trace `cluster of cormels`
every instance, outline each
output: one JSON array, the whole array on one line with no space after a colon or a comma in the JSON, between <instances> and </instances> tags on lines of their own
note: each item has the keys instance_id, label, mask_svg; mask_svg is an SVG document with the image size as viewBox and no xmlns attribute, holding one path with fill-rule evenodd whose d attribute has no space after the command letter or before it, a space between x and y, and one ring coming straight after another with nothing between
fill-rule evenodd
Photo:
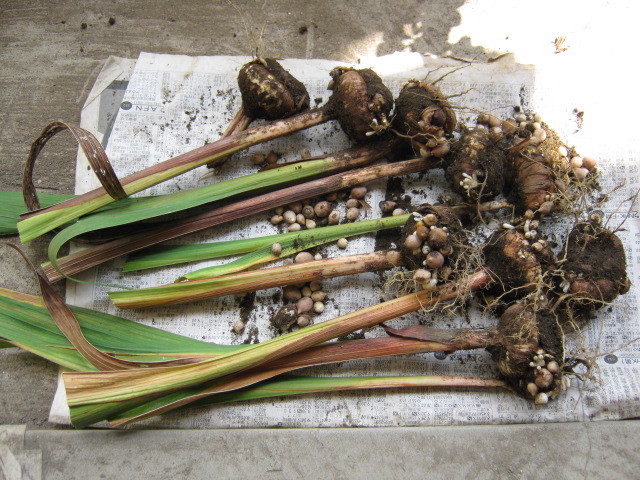
<instances>
[{"instance_id":1,"label":"cluster of cormels","mask_svg":"<svg viewBox=\"0 0 640 480\"><path fill-rule=\"evenodd\" d=\"M395 103L395 112L392 116L393 96L373 71L338 68L331 72L333 96L323 108L355 142L362 143L381 134L403 139L414 155L442 159L440 164L452 189L471 205L478 205L502 194L511 202L514 217L491 235L483 248L484 266L494 280L483 296L501 299L494 307L502 317L493 332L497 340L489 349L501 373L517 391L542 405L561 390L565 368L564 331L588 319L593 312L629 289L623 245L614 233L604 228L596 215L576 225L568 237L563 257L559 260L539 230L541 221L559 208L567 209L567 182L586 182L595 170L596 162L561 143L538 115L528 115L517 110L512 118L502 120L493 115L479 115L475 128L469 129L458 125L453 109L436 86L414 80L405 84ZM436 291L441 282L454 280L465 272L455 272L455 261L467 239L457 214L445 205L433 206L426 205L416 209L405 225L399 247L418 287ZM308 96L294 83L293 93L282 93L290 78L284 77L271 60L254 62L249 79L239 79L240 84L254 93L252 102L265 98L263 118L292 115L307 105ZM296 204L275 213L271 220L274 225L285 221L290 231L316 226L316 218L326 218L328 224L337 224L341 219L330 217L335 212L326 199L314 204ZM279 310L276 316L285 318L278 328L284 330L295 324L303 327L311 322L304 316L316 308L313 293L321 290L306 285L285 288L285 298L296 303ZM380 206L385 213L403 213L392 201ZM258 108L244 108L257 116Z\"/></svg>"}]
</instances>

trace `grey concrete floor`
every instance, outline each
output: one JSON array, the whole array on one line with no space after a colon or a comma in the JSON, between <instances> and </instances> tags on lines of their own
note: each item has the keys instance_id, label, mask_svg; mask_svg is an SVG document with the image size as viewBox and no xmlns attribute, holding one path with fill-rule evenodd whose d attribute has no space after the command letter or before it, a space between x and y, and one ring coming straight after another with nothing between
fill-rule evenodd
<instances>
[{"instance_id":1,"label":"grey concrete floor","mask_svg":"<svg viewBox=\"0 0 640 480\"><path fill-rule=\"evenodd\" d=\"M320 57L352 62L360 55L385 54L404 49L433 54L486 60L508 50L517 50L529 62L552 55L555 36L596 30L601 23L627 25L626 3L611 5L607 11L615 20L589 15L590 2L566 2L576 9L563 8L561 18L553 17L554 3L485 2L460 0L375 2L371 1L183 1L72 0L63 2L0 1L0 190L19 190L22 168L31 142L48 122L56 119L78 124L82 104L105 59L110 55L134 58L142 51L195 55L260 53L277 57ZM434 477L489 478L532 478L540 476L566 478L639 478L634 466L640 464L639 424L634 421L581 425L439 428L342 431L154 432L118 433L61 431L46 421L56 382L56 367L29 354L10 350L0 351L0 425L20 425L27 430L0 435L0 447L8 445L26 478L114 478L128 468L160 478L249 477L272 478L296 478L306 474L324 478L416 476L431 473ZM35 180L41 191L67 193L73 190L75 146L61 136L47 147L46 159L37 166ZM14 253L4 253L0 271L0 286L36 294L35 282ZM617 34L603 39L603 51L632 56L635 44ZM24 247L34 262L44 259L46 242L38 240ZM476 37L470 37L472 22L464 17L476 13ZM498 6L504 15L499 28L494 27ZM559 84L571 79L558 78Z\"/></svg>"}]
</instances>

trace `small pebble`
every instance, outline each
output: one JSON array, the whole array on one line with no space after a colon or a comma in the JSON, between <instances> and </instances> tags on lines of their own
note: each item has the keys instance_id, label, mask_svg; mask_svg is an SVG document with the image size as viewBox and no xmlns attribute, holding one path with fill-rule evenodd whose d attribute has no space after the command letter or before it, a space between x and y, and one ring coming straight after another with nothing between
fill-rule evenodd
<instances>
[{"instance_id":1,"label":"small pebble","mask_svg":"<svg viewBox=\"0 0 640 480\"><path fill-rule=\"evenodd\" d=\"M243 321L242 320L239 320L235 321L232 328L234 333L239 334L240 334L244 331L245 325Z\"/></svg>"},{"instance_id":2,"label":"small pebble","mask_svg":"<svg viewBox=\"0 0 640 480\"><path fill-rule=\"evenodd\" d=\"M349 197L351 199L363 199L365 196L367 192L367 187L363 186L356 186L351 189Z\"/></svg>"},{"instance_id":3,"label":"small pebble","mask_svg":"<svg viewBox=\"0 0 640 480\"><path fill-rule=\"evenodd\" d=\"M251 163L255 165L262 165L265 161L266 158L264 154L258 153L254 154L250 158Z\"/></svg>"},{"instance_id":4,"label":"small pebble","mask_svg":"<svg viewBox=\"0 0 640 480\"><path fill-rule=\"evenodd\" d=\"M337 246L341 249L345 249L346 248L348 244L348 240L345 238L341 238L336 241Z\"/></svg>"},{"instance_id":5,"label":"small pebble","mask_svg":"<svg viewBox=\"0 0 640 480\"><path fill-rule=\"evenodd\" d=\"M273 215L275 216L271 217L270 222L274 225L276 225L282 222L283 220L283 216L281 215Z\"/></svg>"},{"instance_id":6,"label":"small pebble","mask_svg":"<svg viewBox=\"0 0 640 480\"><path fill-rule=\"evenodd\" d=\"M306 313L310 311L314 308L314 303L310 297L301 297L296 303L297 313L300 314Z\"/></svg>"},{"instance_id":7,"label":"small pebble","mask_svg":"<svg viewBox=\"0 0 640 480\"><path fill-rule=\"evenodd\" d=\"M282 248L281 244L277 243L273 243L271 247L271 253L276 256L280 256L280 255L282 252Z\"/></svg>"},{"instance_id":8,"label":"small pebble","mask_svg":"<svg viewBox=\"0 0 640 480\"><path fill-rule=\"evenodd\" d=\"M305 251L302 251L297 254L294 259L294 262L298 264L303 263L305 263L314 260L314 256L310 253Z\"/></svg>"},{"instance_id":9,"label":"small pebble","mask_svg":"<svg viewBox=\"0 0 640 480\"><path fill-rule=\"evenodd\" d=\"M286 300L296 302L302 297L301 291L295 286L291 285L289 286L285 286L283 289L283 295Z\"/></svg>"},{"instance_id":10,"label":"small pebble","mask_svg":"<svg viewBox=\"0 0 640 480\"><path fill-rule=\"evenodd\" d=\"M327 221L328 225L336 225L339 223L340 219L340 212L336 210L333 210L329 215Z\"/></svg>"},{"instance_id":11,"label":"small pebble","mask_svg":"<svg viewBox=\"0 0 640 480\"><path fill-rule=\"evenodd\" d=\"M319 302L323 301L326 297L326 293L320 290L311 293L310 298L315 302Z\"/></svg>"},{"instance_id":12,"label":"small pebble","mask_svg":"<svg viewBox=\"0 0 640 480\"><path fill-rule=\"evenodd\" d=\"M406 213L404 209L400 208L397 208L392 211L392 216L398 216L403 215Z\"/></svg>"},{"instance_id":13,"label":"small pebble","mask_svg":"<svg viewBox=\"0 0 640 480\"><path fill-rule=\"evenodd\" d=\"M322 286L321 282L317 281L313 281L309 283L309 287L313 293L314 292L319 290L323 287Z\"/></svg>"},{"instance_id":14,"label":"small pebble","mask_svg":"<svg viewBox=\"0 0 640 480\"><path fill-rule=\"evenodd\" d=\"M315 211L316 216L323 218L328 216L331 211L331 207L329 203L326 201L321 201L316 204L314 208L314 213Z\"/></svg>"},{"instance_id":15,"label":"small pebble","mask_svg":"<svg viewBox=\"0 0 640 480\"><path fill-rule=\"evenodd\" d=\"M320 301L316 301L318 302L313 303L313 311L318 314L323 312L324 310L324 304Z\"/></svg>"},{"instance_id":16,"label":"small pebble","mask_svg":"<svg viewBox=\"0 0 640 480\"><path fill-rule=\"evenodd\" d=\"M356 221L360 214L360 209L358 208L353 207L347 209L346 216L347 220L352 221Z\"/></svg>"},{"instance_id":17,"label":"small pebble","mask_svg":"<svg viewBox=\"0 0 640 480\"><path fill-rule=\"evenodd\" d=\"M291 223L287 228L287 229L289 232L293 232L300 231L302 228L300 224L298 223Z\"/></svg>"},{"instance_id":18,"label":"small pebble","mask_svg":"<svg viewBox=\"0 0 640 480\"><path fill-rule=\"evenodd\" d=\"M282 215L285 222L289 223L287 224L292 224L296 222L296 213L291 210L287 210Z\"/></svg>"}]
</instances>

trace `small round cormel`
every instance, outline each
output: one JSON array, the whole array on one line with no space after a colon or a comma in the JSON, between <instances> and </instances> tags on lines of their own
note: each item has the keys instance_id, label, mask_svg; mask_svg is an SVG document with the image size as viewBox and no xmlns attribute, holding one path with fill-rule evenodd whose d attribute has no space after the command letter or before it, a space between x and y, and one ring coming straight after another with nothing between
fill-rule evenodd
<instances>
[{"instance_id":1,"label":"small round cormel","mask_svg":"<svg viewBox=\"0 0 640 480\"><path fill-rule=\"evenodd\" d=\"M438 158L441 158L448 154L450 150L450 144L447 142L444 143L439 145L432 149L431 150L431 155Z\"/></svg>"},{"instance_id":2,"label":"small round cormel","mask_svg":"<svg viewBox=\"0 0 640 480\"><path fill-rule=\"evenodd\" d=\"M382 212L385 213L391 213L397 207L397 203L393 201L383 201L379 203L379 207Z\"/></svg>"},{"instance_id":3,"label":"small round cormel","mask_svg":"<svg viewBox=\"0 0 640 480\"><path fill-rule=\"evenodd\" d=\"M271 253L276 256L280 256L282 252L282 248L281 244L277 243L273 243L271 247Z\"/></svg>"},{"instance_id":4,"label":"small round cormel","mask_svg":"<svg viewBox=\"0 0 640 480\"><path fill-rule=\"evenodd\" d=\"M366 186L362 186L352 187L349 197L351 199L363 199L368 191Z\"/></svg>"},{"instance_id":5,"label":"small round cormel","mask_svg":"<svg viewBox=\"0 0 640 480\"><path fill-rule=\"evenodd\" d=\"M308 219L311 219L315 217L315 214L313 206L309 205L305 205L302 210L302 214Z\"/></svg>"},{"instance_id":6,"label":"small round cormel","mask_svg":"<svg viewBox=\"0 0 640 480\"><path fill-rule=\"evenodd\" d=\"M596 167L597 163L596 159L592 157L583 157L582 160L582 166L587 169L591 170Z\"/></svg>"},{"instance_id":7,"label":"small round cormel","mask_svg":"<svg viewBox=\"0 0 640 480\"><path fill-rule=\"evenodd\" d=\"M543 392L539 392L534 398L534 403L537 405L544 405L548 403L549 399L548 395Z\"/></svg>"},{"instance_id":8,"label":"small round cormel","mask_svg":"<svg viewBox=\"0 0 640 480\"><path fill-rule=\"evenodd\" d=\"M308 229L312 229L316 228L317 225L315 221L310 219L307 219L305 222L305 227Z\"/></svg>"},{"instance_id":9,"label":"small round cormel","mask_svg":"<svg viewBox=\"0 0 640 480\"><path fill-rule=\"evenodd\" d=\"M345 206L348 208L355 208L359 207L360 203L357 199L351 198L345 203Z\"/></svg>"},{"instance_id":10,"label":"small round cormel","mask_svg":"<svg viewBox=\"0 0 640 480\"><path fill-rule=\"evenodd\" d=\"M326 293L320 290L311 293L310 298L315 302L319 302L323 301L326 297Z\"/></svg>"},{"instance_id":11,"label":"small round cormel","mask_svg":"<svg viewBox=\"0 0 640 480\"><path fill-rule=\"evenodd\" d=\"M294 261L296 264L305 263L314 260L314 256L310 253L305 251L301 252L300 252L295 256Z\"/></svg>"},{"instance_id":12,"label":"small round cormel","mask_svg":"<svg viewBox=\"0 0 640 480\"><path fill-rule=\"evenodd\" d=\"M407 212L403 209L401 208L397 208L392 211L392 216L398 216L403 215Z\"/></svg>"},{"instance_id":13,"label":"small round cormel","mask_svg":"<svg viewBox=\"0 0 640 480\"><path fill-rule=\"evenodd\" d=\"M560 367L557 361L554 360L547 363L546 368L546 369L553 374L557 373L560 371Z\"/></svg>"},{"instance_id":14,"label":"small round cormel","mask_svg":"<svg viewBox=\"0 0 640 480\"><path fill-rule=\"evenodd\" d=\"M323 312L324 310L324 305L321 301L317 301L313 303L313 311L318 314Z\"/></svg>"},{"instance_id":15,"label":"small round cormel","mask_svg":"<svg viewBox=\"0 0 640 480\"><path fill-rule=\"evenodd\" d=\"M300 224L298 223L293 223L289 225L287 229L289 232L293 232L300 231L302 228Z\"/></svg>"},{"instance_id":16,"label":"small round cormel","mask_svg":"<svg viewBox=\"0 0 640 480\"><path fill-rule=\"evenodd\" d=\"M345 249L346 248L348 244L348 240L345 238L341 238L336 241L337 246L341 249Z\"/></svg>"},{"instance_id":17,"label":"small round cormel","mask_svg":"<svg viewBox=\"0 0 640 480\"><path fill-rule=\"evenodd\" d=\"M534 383L528 383L526 389L527 387L527 391L533 398L537 394L539 390L536 384Z\"/></svg>"},{"instance_id":18,"label":"small round cormel","mask_svg":"<svg viewBox=\"0 0 640 480\"><path fill-rule=\"evenodd\" d=\"M407 236L404 243L405 247L412 251L414 250L418 250L422 245L422 241L416 234L412 234Z\"/></svg>"},{"instance_id":19,"label":"small round cormel","mask_svg":"<svg viewBox=\"0 0 640 480\"><path fill-rule=\"evenodd\" d=\"M439 249L443 247L446 243L448 239L448 235L443 229L439 228L429 229L428 238L428 243L431 248Z\"/></svg>"},{"instance_id":20,"label":"small round cormel","mask_svg":"<svg viewBox=\"0 0 640 480\"><path fill-rule=\"evenodd\" d=\"M285 286L283 289L283 295L286 300L294 302L297 302L302 296L301 291L295 286L291 285L289 286Z\"/></svg>"},{"instance_id":21,"label":"small round cormel","mask_svg":"<svg viewBox=\"0 0 640 480\"><path fill-rule=\"evenodd\" d=\"M544 215L548 215L552 213L553 212L555 208L555 204L551 201L546 201L548 202L543 202L540 206L538 210L538 212Z\"/></svg>"},{"instance_id":22,"label":"small round cormel","mask_svg":"<svg viewBox=\"0 0 640 480\"><path fill-rule=\"evenodd\" d=\"M352 221L356 221L360 214L360 209L355 207L353 207L347 209L346 216L347 220Z\"/></svg>"},{"instance_id":23,"label":"small round cormel","mask_svg":"<svg viewBox=\"0 0 640 480\"><path fill-rule=\"evenodd\" d=\"M265 155L260 153L253 154L250 158L251 163L255 165L260 165L264 164L266 159Z\"/></svg>"},{"instance_id":24,"label":"small round cormel","mask_svg":"<svg viewBox=\"0 0 640 480\"><path fill-rule=\"evenodd\" d=\"M296 302L296 306L298 314L301 314L306 313L312 310L314 306L314 303L310 297L302 297Z\"/></svg>"},{"instance_id":25,"label":"small round cormel","mask_svg":"<svg viewBox=\"0 0 640 480\"><path fill-rule=\"evenodd\" d=\"M311 324L311 318L308 314L303 314L298 317L296 322L299 327L303 328Z\"/></svg>"},{"instance_id":26,"label":"small round cormel","mask_svg":"<svg viewBox=\"0 0 640 480\"><path fill-rule=\"evenodd\" d=\"M266 155L266 162L269 164L273 164L277 163L278 159L278 155L274 152L271 152Z\"/></svg>"},{"instance_id":27,"label":"small round cormel","mask_svg":"<svg viewBox=\"0 0 640 480\"><path fill-rule=\"evenodd\" d=\"M321 218L324 218L328 216L331 211L331 208L330 204L326 201L321 201L316 204L314 208L315 215Z\"/></svg>"},{"instance_id":28,"label":"small round cormel","mask_svg":"<svg viewBox=\"0 0 640 480\"><path fill-rule=\"evenodd\" d=\"M425 226L429 227L433 226L437 224L438 220L437 216L434 214L426 214L422 219L423 222Z\"/></svg>"},{"instance_id":29,"label":"small round cormel","mask_svg":"<svg viewBox=\"0 0 640 480\"><path fill-rule=\"evenodd\" d=\"M236 320L238 321L235 321L232 327L234 333L239 334L240 334L243 332L245 327L245 323L241 320Z\"/></svg>"},{"instance_id":30,"label":"small round cormel","mask_svg":"<svg viewBox=\"0 0 640 480\"><path fill-rule=\"evenodd\" d=\"M313 293L314 292L320 290L321 290L322 286L321 282L317 281L313 281L309 283L309 287Z\"/></svg>"},{"instance_id":31,"label":"small round cormel","mask_svg":"<svg viewBox=\"0 0 640 480\"><path fill-rule=\"evenodd\" d=\"M336 210L332 210L328 216L327 223L330 225L336 225L339 223L340 219L340 212Z\"/></svg>"},{"instance_id":32,"label":"small round cormel","mask_svg":"<svg viewBox=\"0 0 640 480\"><path fill-rule=\"evenodd\" d=\"M589 170L585 168L573 168L573 172L577 179L580 180L585 180L589 173Z\"/></svg>"},{"instance_id":33,"label":"small round cormel","mask_svg":"<svg viewBox=\"0 0 640 480\"><path fill-rule=\"evenodd\" d=\"M296 214L292 210L288 210L284 212L282 216L285 222L289 224L292 224L296 222Z\"/></svg>"},{"instance_id":34,"label":"small round cormel","mask_svg":"<svg viewBox=\"0 0 640 480\"><path fill-rule=\"evenodd\" d=\"M432 251L426 256L426 266L430 268L435 269L439 268L443 266L445 260L443 255L440 252Z\"/></svg>"},{"instance_id":35,"label":"small round cormel","mask_svg":"<svg viewBox=\"0 0 640 480\"><path fill-rule=\"evenodd\" d=\"M430 280L432 276L431 272L427 270L423 269L417 269L414 273L413 278L416 282L420 283L424 283Z\"/></svg>"},{"instance_id":36,"label":"small round cormel","mask_svg":"<svg viewBox=\"0 0 640 480\"><path fill-rule=\"evenodd\" d=\"M297 214L301 213L303 208L303 204L300 202L295 202L293 203L288 205L289 210L290 210Z\"/></svg>"},{"instance_id":37,"label":"small round cormel","mask_svg":"<svg viewBox=\"0 0 640 480\"><path fill-rule=\"evenodd\" d=\"M541 368L537 373L534 381L537 386L541 389L547 389L552 385L553 381L553 374L549 370L545 368Z\"/></svg>"},{"instance_id":38,"label":"small round cormel","mask_svg":"<svg viewBox=\"0 0 640 480\"><path fill-rule=\"evenodd\" d=\"M576 156L571 158L569 163L572 168L581 168L583 165L583 161L582 157L578 156Z\"/></svg>"},{"instance_id":39,"label":"small round cormel","mask_svg":"<svg viewBox=\"0 0 640 480\"><path fill-rule=\"evenodd\" d=\"M307 286L306 286L301 289L301 293L303 297L311 297L312 292L310 288Z\"/></svg>"},{"instance_id":40,"label":"small round cormel","mask_svg":"<svg viewBox=\"0 0 640 480\"><path fill-rule=\"evenodd\" d=\"M276 225L277 225L283 221L283 216L281 215L275 215L271 217L270 222L271 224Z\"/></svg>"},{"instance_id":41,"label":"small round cormel","mask_svg":"<svg viewBox=\"0 0 640 480\"><path fill-rule=\"evenodd\" d=\"M304 225L305 224L307 219L306 218L302 213L298 213L296 216L296 222L302 225Z\"/></svg>"}]
</instances>

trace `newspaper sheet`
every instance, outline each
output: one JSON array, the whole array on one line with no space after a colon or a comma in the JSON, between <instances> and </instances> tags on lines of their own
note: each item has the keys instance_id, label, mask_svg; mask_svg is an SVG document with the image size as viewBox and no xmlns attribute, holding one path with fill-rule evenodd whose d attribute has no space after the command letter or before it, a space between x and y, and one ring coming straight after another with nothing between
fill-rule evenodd
<instances>
[{"instance_id":1,"label":"newspaper sheet","mask_svg":"<svg viewBox=\"0 0 640 480\"><path fill-rule=\"evenodd\" d=\"M543 407L504 391L443 390L366 391L281 398L175 412L139 424L148 427L199 428L397 426L555 422L626 418L640 415L640 343L630 342L640 336L638 287L634 287L615 307L601 311L576 340L569 340L567 348L594 359L596 381L582 383L574 378L563 396ZM241 104L235 76L248 57L191 57L142 53L135 64L131 59L109 59L83 110L82 125L98 135L120 177L217 139ZM574 106L565 98L554 96L553 89L537 83L535 67L514 64L507 59L489 64L471 64L461 69L458 61L426 58L417 54L399 54L362 61L361 66L372 66L396 95L405 81L413 78L433 80L443 76L439 84L446 95L451 95L460 121L470 124L480 110L507 118L516 106L541 113L569 144L577 130L572 119ZM219 298L186 305L138 311L117 311L107 298L105 286L69 283L67 303L96 309L206 341L233 344L261 342L277 335L268 319L282 303L278 288L244 296ZM208 175L205 166L147 190L144 194L168 193L255 172L248 158L255 153L277 152L283 161L297 159L306 148L312 156L347 147L350 143L334 121L237 153L216 176ZM311 375L449 375L496 376L495 366L487 352L478 350L448 354L429 354L350 362L305 371ZM609 160L602 164L604 191L622 183L603 213L615 227L627 217L629 204L622 203L640 187L637 149L626 146L594 145L587 154ZM363 274L323 281L329 299L324 312L315 319L316 323L383 300L386 275ZM189 270L226 262L230 259L124 274L119 271L125 259L117 259L81 276L82 280L138 287L166 284ZM179 239L172 243L190 243L252 237L278 233L278 228L268 223L269 213L256 215ZM328 99L329 72L338 61L287 59L281 63L308 87L311 99L322 105ZM411 175L394 182L394 192L410 196L413 203L434 202L447 190L442 172ZM399 328L420 322L441 327L491 326L496 319L472 309L466 317L415 313L388 323ZM630 214L620 235L627 248L630 279L637 279L640 268L640 233L637 206ZM372 234L351 240L344 252L332 245L317 248L324 258L372 251L382 246ZM360 219L379 218L378 202L386 198L387 180L370 183L366 200L371 206ZM79 153L76 194L99 186ZM50 415L53 421L67 422L63 391L60 387ZM231 326L239 317L247 324L243 335L233 334ZM366 337L383 336L382 328L374 328L364 333ZM567 229L551 238L561 244Z\"/></svg>"}]
</instances>

